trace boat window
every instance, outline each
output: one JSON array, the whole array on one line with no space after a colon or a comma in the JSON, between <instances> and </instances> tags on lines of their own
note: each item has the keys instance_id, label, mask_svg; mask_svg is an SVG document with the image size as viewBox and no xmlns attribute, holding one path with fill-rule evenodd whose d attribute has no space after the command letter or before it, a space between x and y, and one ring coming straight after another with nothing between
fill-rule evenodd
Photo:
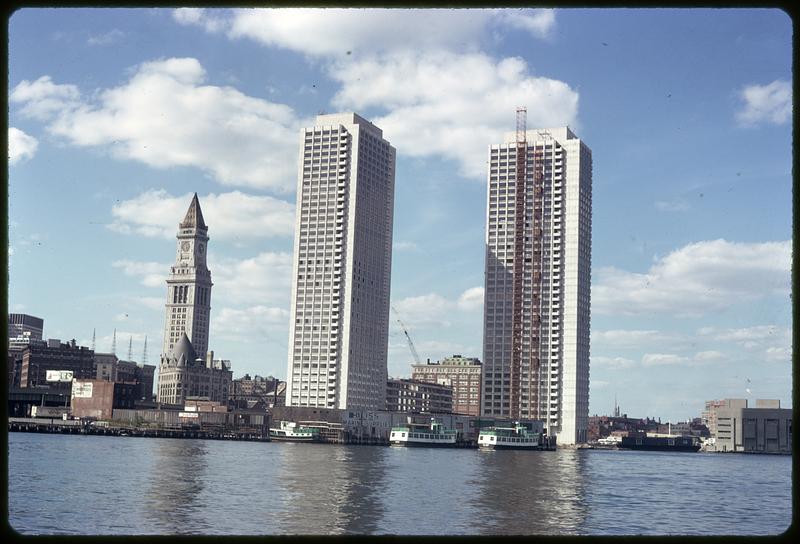
<instances>
[{"instance_id":1,"label":"boat window","mask_svg":"<svg viewBox=\"0 0 800 544\"><path fill-rule=\"evenodd\" d=\"M401 433L401 437L406 437L406 433Z\"/></svg>"}]
</instances>

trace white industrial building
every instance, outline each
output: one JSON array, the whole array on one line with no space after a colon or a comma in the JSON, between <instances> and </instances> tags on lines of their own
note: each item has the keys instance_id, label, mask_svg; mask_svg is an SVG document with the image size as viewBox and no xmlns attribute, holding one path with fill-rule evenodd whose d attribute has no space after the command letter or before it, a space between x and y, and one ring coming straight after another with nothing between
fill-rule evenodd
<instances>
[{"instance_id":1,"label":"white industrial building","mask_svg":"<svg viewBox=\"0 0 800 544\"><path fill-rule=\"evenodd\" d=\"M485 416L543 420L548 433L556 436L560 446L585 442L588 422L592 188L592 151L567 127L526 131L523 111L518 114L517 132L507 134L504 143L489 146L484 323L484 368L481 413ZM518 188L524 182L524 200L519 200Z\"/></svg>"},{"instance_id":2,"label":"white industrial building","mask_svg":"<svg viewBox=\"0 0 800 544\"><path fill-rule=\"evenodd\" d=\"M383 409L386 401L388 329L395 170L395 150L383 137L381 129L354 113L319 115L313 127L302 129L299 161L286 399L286 405L337 408Z\"/></svg>"}]
</instances>

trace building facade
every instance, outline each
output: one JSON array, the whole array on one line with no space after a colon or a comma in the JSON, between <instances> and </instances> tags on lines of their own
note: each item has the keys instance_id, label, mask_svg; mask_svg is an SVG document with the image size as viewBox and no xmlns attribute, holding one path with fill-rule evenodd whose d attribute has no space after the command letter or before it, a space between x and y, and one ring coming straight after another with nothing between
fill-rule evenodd
<instances>
[{"instance_id":1,"label":"building facade","mask_svg":"<svg viewBox=\"0 0 800 544\"><path fill-rule=\"evenodd\" d=\"M56 339L51 339L44 345L35 344L23 349L19 374L19 388L46 388L52 391L69 392L71 385L67 382L47 381L47 371L67 371L72 372L75 379L91 379L95 377L94 362L94 352L89 348L77 345L75 339L65 344Z\"/></svg>"},{"instance_id":2,"label":"building facade","mask_svg":"<svg viewBox=\"0 0 800 544\"><path fill-rule=\"evenodd\" d=\"M526 130L518 111L518 131L507 135L504 143L490 146L488 177L484 322L484 372L481 415L542 420L547 430L562 445L586 442L588 421L592 185L592 151L567 128Z\"/></svg>"},{"instance_id":3,"label":"building facade","mask_svg":"<svg viewBox=\"0 0 800 544\"><path fill-rule=\"evenodd\" d=\"M482 366L479 359L463 357L459 355L454 355L439 362L412 365L412 380L450 386L452 390L452 413L480 416L480 406L482 374Z\"/></svg>"},{"instance_id":4,"label":"building facade","mask_svg":"<svg viewBox=\"0 0 800 544\"><path fill-rule=\"evenodd\" d=\"M134 383L138 385L137 400L152 400L155 369L154 365L143 364L132 361L121 360L113 353L94 352L95 379L119 383Z\"/></svg>"},{"instance_id":5,"label":"building facade","mask_svg":"<svg viewBox=\"0 0 800 544\"><path fill-rule=\"evenodd\" d=\"M706 411L713 413L708 419L714 421L714 427L710 434L713 439L713 450L722 452L777 453L787 454L792 452L792 409L782 409L779 400L757 399L755 407L748 407L747 399L725 399L721 401L710 401L711 405Z\"/></svg>"},{"instance_id":6,"label":"building facade","mask_svg":"<svg viewBox=\"0 0 800 544\"><path fill-rule=\"evenodd\" d=\"M410 379L388 379L386 390L386 410L393 412L440 413L453 413L453 390L451 386Z\"/></svg>"},{"instance_id":7,"label":"building facade","mask_svg":"<svg viewBox=\"0 0 800 544\"><path fill-rule=\"evenodd\" d=\"M159 380L157 396L157 402L165 404L178 405L184 406L187 397L203 397L211 401L227 403L231 389L232 375L229 361L213 360L213 351L209 351L205 359L198 357L187 336L184 332L169 356L162 356L159 371Z\"/></svg>"},{"instance_id":8,"label":"building facade","mask_svg":"<svg viewBox=\"0 0 800 544\"><path fill-rule=\"evenodd\" d=\"M381 129L354 113L317 116L314 126L301 131L291 304L286 403L291 406L382 409L385 404L395 166L395 149L383 138Z\"/></svg>"},{"instance_id":9,"label":"building facade","mask_svg":"<svg viewBox=\"0 0 800 544\"><path fill-rule=\"evenodd\" d=\"M176 262L171 268L167 284L166 314L162 354L169 355L184 332L188 336L196 352L205 358L208 348L210 316L211 275L206 263L208 236L208 229L204 220L196 192L183 220L179 225L177 236Z\"/></svg>"},{"instance_id":10,"label":"building facade","mask_svg":"<svg viewBox=\"0 0 800 544\"><path fill-rule=\"evenodd\" d=\"M43 336L43 327L44 319L26 314L14 313L8 313L8 335L9 339L24 335L24 333L29 333L28 335L31 339L38 340L42 340Z\"/></svg>"}]
</instances>

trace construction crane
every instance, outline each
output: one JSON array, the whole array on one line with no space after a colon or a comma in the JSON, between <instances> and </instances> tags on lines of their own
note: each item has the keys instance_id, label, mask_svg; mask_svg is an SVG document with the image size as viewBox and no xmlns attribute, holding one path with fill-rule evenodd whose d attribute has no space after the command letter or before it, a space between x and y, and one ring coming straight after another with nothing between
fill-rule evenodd
<instances>
[{"instance_id":1,"label":"construction crane","mask_svg":"<svg viewBox=\"0 0 800 544\"><path fill-rule=\"evenodd\" d=\"M408 343L410 350L415 361L418 365L422 363L408 332L405 326L399 317L399 313L392 305L392 309L397 316L397 321L401 327L404 333Z\"/></svg>"}]
</instances>

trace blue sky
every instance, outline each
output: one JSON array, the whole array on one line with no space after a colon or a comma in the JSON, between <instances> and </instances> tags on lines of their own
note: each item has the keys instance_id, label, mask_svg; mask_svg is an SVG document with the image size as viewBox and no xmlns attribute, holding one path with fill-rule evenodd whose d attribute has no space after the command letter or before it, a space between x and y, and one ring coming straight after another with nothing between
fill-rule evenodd
<instances>
[{"instance_id":1,"label":"blue sky","mask_svg":"<svg viewBox=\"0 0 800 544\"><path fill-rule=\"evenodd\" d=\"M377 123L397 151L392 298L422 358L440 359L452 353L481 357L487 146L514 129L516 105L528 106L528 128L568 125L594 150L591 414L610 414L616 397L624 413L676 421L699 415L705 400L728 397L775 398L791 404L791 19L782 11L765 9L359 10L22 9L9 21L9 309L45 318L45 336L89 343L96 328L98 350L110 350L113 329L117 330L117 354L126 358L130 338L138 361L147 335L149 363L158 361L164 317L165 279L174 256L176 229L195 191L199 194L211 237L209 259L213 282L210 348L232 362L234 373L285 376L298 132L320 112L355 111ZM399 325L390 324L389 374L409 376L411 355Z\"/></svg>"}]
</instances>

